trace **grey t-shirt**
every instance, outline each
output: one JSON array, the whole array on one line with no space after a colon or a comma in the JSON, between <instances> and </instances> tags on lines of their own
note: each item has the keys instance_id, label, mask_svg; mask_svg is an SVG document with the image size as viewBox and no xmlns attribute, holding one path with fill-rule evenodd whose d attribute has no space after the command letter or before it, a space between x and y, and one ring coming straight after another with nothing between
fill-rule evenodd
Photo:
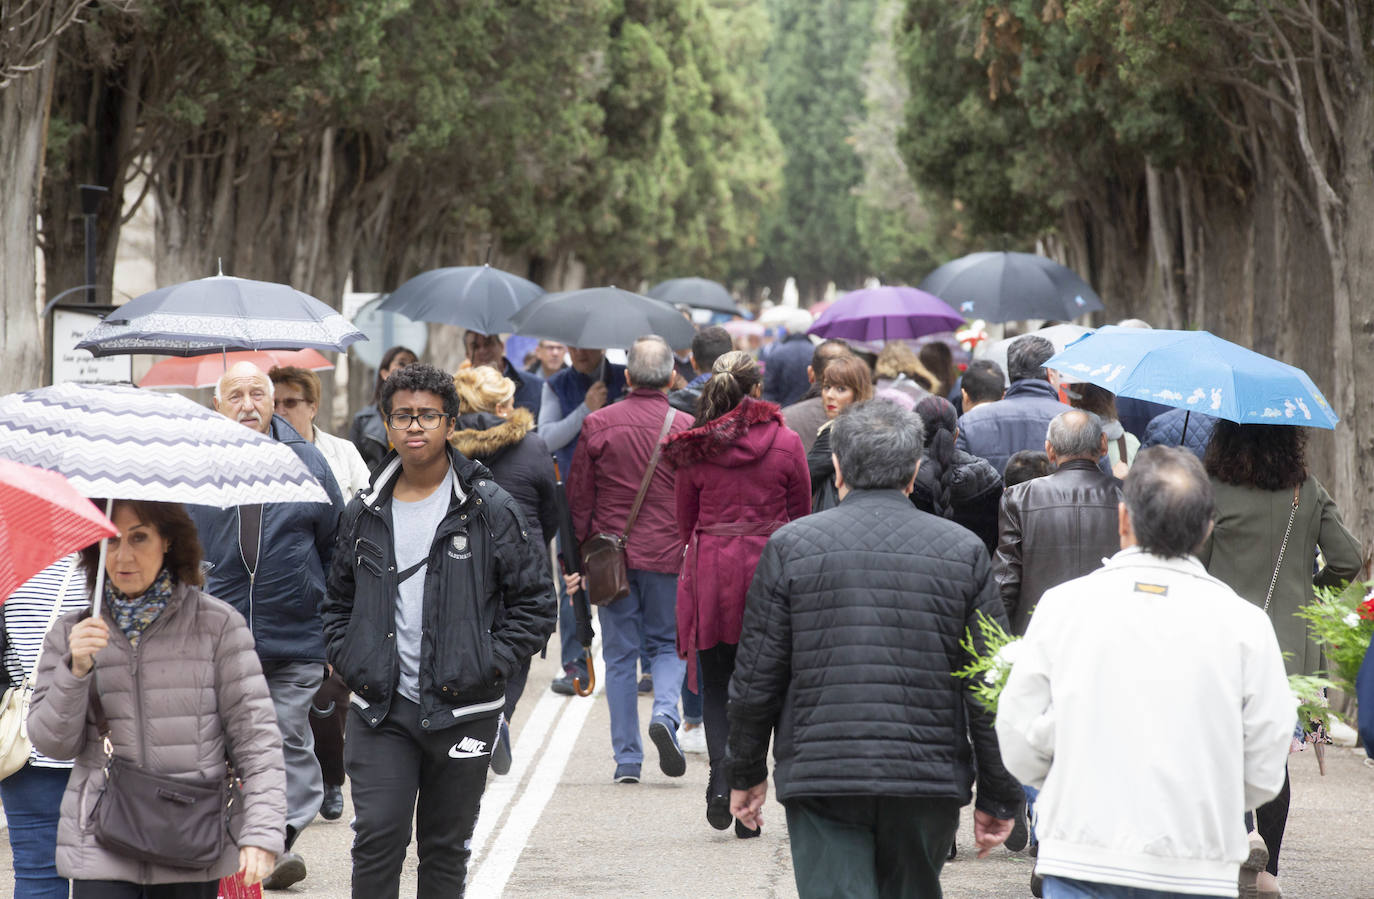
<instances>
[{"instance_id":1,"label":"grey t-shirt","mask_svg":"<svg viewBox=\"0 0 1374 899\"><path fill-rule=\"evenodd\" d=\"M427 497L416 502L405 502L393 499L391 509L395 557L398 573L427 559L436 531L444 518L454 493L453 473L450 468L443 483ZM395 605L396 644L399 658L398 692L412 701L419 703L419 669L422 640L423 596L427 563L399 585Z\"/></svg>"}]
</instances>

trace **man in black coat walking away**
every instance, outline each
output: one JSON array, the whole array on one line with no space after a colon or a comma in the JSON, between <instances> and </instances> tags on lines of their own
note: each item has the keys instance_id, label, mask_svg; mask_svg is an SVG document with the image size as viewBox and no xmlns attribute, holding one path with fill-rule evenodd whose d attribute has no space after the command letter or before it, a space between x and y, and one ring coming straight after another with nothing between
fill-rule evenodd
<instances>
[{"instance_id":1,"label":"man in black coat walking away","mask_svg":"<svg viewBox=\"0 0 1374 899\"><path fill-rule=\"evenodd\" d=\"M767 790L766 748L774 731L777 794L786 812L799 896L939 896L939 876L976 776L975 837L982 854L1005 840L1022 795L1020 786L1002 765L992 718L951 673L968 662L958 644L968 628L978 633L978 611L1006 626L986 550L979 538L951 521L920 512L908 501L923 443L921 419L886 401L856 404L837 419L832 429L839 506L786 524L769 539L750 587L730 695L727 767L732 813L748 827L758 827Z\"/></svg>"}]
</instances>

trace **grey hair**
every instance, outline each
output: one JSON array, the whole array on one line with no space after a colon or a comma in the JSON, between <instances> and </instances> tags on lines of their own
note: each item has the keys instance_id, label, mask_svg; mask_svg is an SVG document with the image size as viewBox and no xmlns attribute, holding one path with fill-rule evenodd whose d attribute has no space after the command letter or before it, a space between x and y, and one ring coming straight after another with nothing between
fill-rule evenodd
<instances>
[{"instance_id":1,"label":"grey hair","mask_svg":"<svg viewBox=\"0 0 1374 899\"><path fill-rule=\"evenodd\" d=\"M224 379L234 367L238 367L239 363L224 372L226 373L215 383L213 391L213 398L216 404L220 402L222 398L221 384ZM268 398L274 397L275 389L275 383L267 373L258 369L258 371L266 382L266 387Z\"/></svg>"},{"instance_id":2,"label":"grey hair","mask_svg":"<svg viewBox=\"0 0 1374 899\"><path fill-rule=\"evenodd\" d=\"M1119 327L1124 327L1142 329L1152 329L1152 325L1143 319L1135 318L1126 318L1117 323Z\"/></svg>"},{"instance_id":3,"label":"grey hair","mask_svg":"<svg viewBox=\"0 0 1374 899\"><path fill-rule=\"evenodd\" d=\"M1100 418L1094 413L1079 409L1059 413L1048 425L1046 440L1056 455L1062 460L1080 458L1099 459L1103 430Z\"/></svg>"},{"instance_id":4,"label":"grey hair","mask_svg":"<svg viewBox=\"0 0 1374 899\"><path fill-rule=\"evenodd\" d=\"M661 389L667 387L671 381L674 365L674 354L667 342L657 335L647 335L636 340L627 353L627 368L631 384L637 388Z\"/></svg>"},{"instance_id":5,"label":"grey hair","mask_svg":"<svg viewBox=\"0 0 1374 899\"><path fill-rule=\"evenodd\" d=\"M1191 452L1174 447L1154 446L1143 450L1136 456L1124 483L1123 498L1137 543L1144 551L1166 558L1177 558L1196 553L1207 536L1210 523L1214 520L1214 494L1212 485L1201 462Z\"/></svg>"},{"instance_id":6,"label":"grey hair","mask_svg":"<svg viewBox=\"0 0 1374 899\"><path fill-rule=\"evenodd\" d=\"M1055 354L1054 346L1049 340L1039 335L1030 334L1019 337L1010 344L1007 351L1007 375L1011 382L1028 379L1047 380L1044 363Z\"/></svg>"},{"instance_id":7,"label":"grey hair","mask_svg":"<svg viewBox=\"0 0 1374 899\"><path fill-rule=\"evenodd\" d=\"M878 399L853 404L837 417L831 429L831 442L844 482L854 489L902 489L911 481L924 448L924 426L920 416L887 400Z\"/></svg>"}]
</instances>

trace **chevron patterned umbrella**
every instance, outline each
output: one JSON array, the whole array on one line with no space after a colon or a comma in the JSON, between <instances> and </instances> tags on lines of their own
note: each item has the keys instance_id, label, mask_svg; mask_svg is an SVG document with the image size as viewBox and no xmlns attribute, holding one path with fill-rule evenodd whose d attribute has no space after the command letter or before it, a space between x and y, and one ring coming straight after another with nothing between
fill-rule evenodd
<instances>
[{"instance_id":1,"label":"chevron patterned umbrella","mask_svg":"<svg viewBox=\"0 0 1374 899\"><path fill-rule=\"evenodd\" d=\"M295 502L329 502L327 494L289 447L181 396L123 386L63 384L0 397L0 458L62 473L79 493L89 497L188 503L225 508L246 503Z\"/></svg>"}]
</instances>

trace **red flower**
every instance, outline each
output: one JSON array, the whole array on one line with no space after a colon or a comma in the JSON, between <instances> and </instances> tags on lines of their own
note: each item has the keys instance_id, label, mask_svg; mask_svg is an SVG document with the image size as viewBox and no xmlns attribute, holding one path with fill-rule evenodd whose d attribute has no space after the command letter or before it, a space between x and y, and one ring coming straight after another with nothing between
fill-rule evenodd
<instances>
[{"instance_id":1,"label":"red flower","mask_svg":"<svg viewBox=\"0 0 1374 899\"><path fill-rule=\"evenodd\" d=\"M1368 620L1374 620L1374 595L1357 605L1357 611L1361 619Z\"/></svg>"}]
</instances>

